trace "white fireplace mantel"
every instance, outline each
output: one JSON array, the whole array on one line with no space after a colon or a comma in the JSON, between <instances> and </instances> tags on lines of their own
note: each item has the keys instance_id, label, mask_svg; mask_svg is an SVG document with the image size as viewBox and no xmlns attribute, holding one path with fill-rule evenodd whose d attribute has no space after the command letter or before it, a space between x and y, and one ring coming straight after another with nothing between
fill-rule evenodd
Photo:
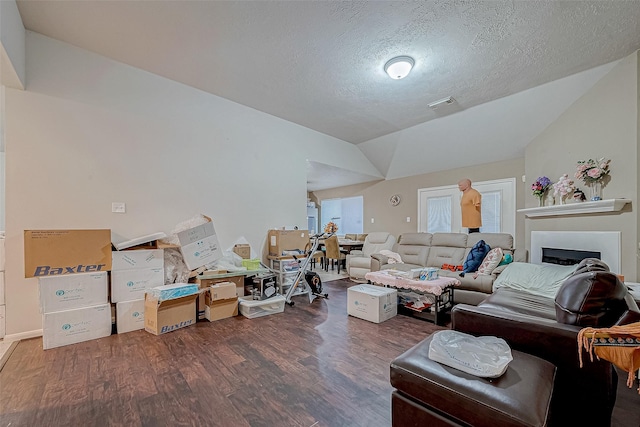
<instances>
[{"instance_id":1,"label":"white fireplace mantel","mask_svg":"<svg viewBox=\"0 0 640 427\"><path fill-rule=\"evenodd\" d=\"M518 213L524 213L526 217L562 216L563 215L576 215L609 212L614 212L622 210L627 203L631 203L631 199L608 199L608 200L577 202L560 205L547 206L521 209L517 210Z\"/></svg>"}]
</instances>

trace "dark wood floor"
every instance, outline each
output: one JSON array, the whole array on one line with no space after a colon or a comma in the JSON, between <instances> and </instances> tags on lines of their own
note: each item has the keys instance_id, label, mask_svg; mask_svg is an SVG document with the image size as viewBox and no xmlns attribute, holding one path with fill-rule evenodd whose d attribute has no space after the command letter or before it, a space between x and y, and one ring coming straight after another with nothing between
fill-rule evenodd
<instances>
[{"instance_id":1,"label":"dark wood floor","mask_svg":"<svg viewBox=\"0 0 640 427\"><path fill-rule=\"evenodd\" d=\"M64 347L43 351L41 339L26 340L19 343L0 373L0 426L290 426L313 427L358 426L375 427L390 426L390 406L389 363L395 357L441 327L425 321L399 316L378 325L346 315L346 288L354 283L342 280L323 284L330 294L330 300L316 300L311 304L303 297L296 297L295 307L286 306L285 313L252 319L240 316L211 323L204 322L157 337L142 330ZM640 425L640 397L635 390L626 389L623 379L612 427L636 427Z\"/></svg>"}]
</instances>

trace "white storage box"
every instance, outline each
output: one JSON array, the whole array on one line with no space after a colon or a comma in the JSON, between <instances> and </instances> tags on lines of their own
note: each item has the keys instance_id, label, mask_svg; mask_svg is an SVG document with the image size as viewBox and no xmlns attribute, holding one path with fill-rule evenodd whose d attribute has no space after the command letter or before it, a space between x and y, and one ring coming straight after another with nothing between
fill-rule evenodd
<instances>
[{"instance_id":1,"label":"white storage box","mask_svg":"<svg viewBox=\"0 0 640 427\"><path fill-rule=\"evenodd\" d=\"M111 308L110 304L105 304L79 309L47 313L43 314L43 349L48 349L95 339L106 337L111 335L112 327Z\"/></svg>"},{"instance_id":2,"label":"white storage box","mask_svg":"<svg viewBox=\"0 0 640 427\"><path fill-rule=\"evenodd\" d=\"M158 268L164 268L164 249L154 249L152 250L136 250L114 251L112 253L112 270L115 271L133 269Z\"/></svg>"},{"instance_id":3,"label":"white storage box","mask_svg":"<svg viewBox=\"0 0 640 427\"><path fill-rule=\"evenodd\" d=\"M181 246L180 250L187 268L194 270L200 267L213 262L222 257L223 253L220 247L214 226L210 218L205 217L208 221L201 225L176 233Z\"/></svg>"},{"instance_id":4,"label":"white storage box","mask_svg":"<svg viewBox=\"0 0 640 427\"><path fill-rule=\"evenodd\" d=\"M107 272L99 272L95 273L84 273L53 276L38 277L41 311L42 313L46 313L70 310L102 304L108 303L108 291Z\"/></svg>"},{"instance_id":5,"label":"white storage box","mask_svg":"<svg viewBox=\"0 0 640 427\"><path fill-rule=\"evenodd\" d=\"M141 300L125 301L116 303L116 326L118 334L144 329L144 299L140 299Z\"/></svg>"},{"instance_id":6,"label":"white storage box","mask_svg":"<svg viewBox=\"0 0 640 427\"><path fill-rule=\"evenodd\" d=\"M254 318L284 312L285 301L286 301L285 297L281 295L276 296L265 300L253 300L252 296L242 297L239 298L239 310L242 315L248 318Z\"/></svg>"},{"instance_id":7,"label":"white storage box","mask_svg":"<svg viewBox=\"0 0 640 427\"><path fill-rule=\"evenodd\" d=\"M150 268L148 269L135 269L116 271L112 271L111 276L111 302L115 303L125 301L140 299L144 299L145 293L148 290L155 287L164 285L164 268Z\"/></svg>"},{"instance_id":8,"label":"white storage box","mask_svg":"<svg viewBox=\"0 0 640 427\"><path fill-rule=\"evenodd\" d=\"M164 252L161 248L152 250L142 250L116 251L112 252L111 295L111 303L144 299L145 290L155 287L164 285Z\"/></svg>"},{"instance_id":9,"label":"white storage box","mask_svg":"<svg viewBox=\"0 0 640 427\"><path fill-rule=\"evenodd\" d=\"M347 293L347 310L349 315L376 323L380 323L397 315L397 289L365 284L364 284L350 287Z\"/></svg>"}]
</instances>

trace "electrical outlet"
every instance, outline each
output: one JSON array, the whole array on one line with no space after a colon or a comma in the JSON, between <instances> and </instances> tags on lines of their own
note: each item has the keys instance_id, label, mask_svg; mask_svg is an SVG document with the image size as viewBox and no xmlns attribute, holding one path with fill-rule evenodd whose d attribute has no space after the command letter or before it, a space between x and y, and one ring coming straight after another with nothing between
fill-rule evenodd
<instances>
[{"instance_id":1,"label":"electrical outlet","mask_svg":"<svg viewBox=\"0 0 640 427\"><path fill-rule=\"evenodd\" d=\"M112 202L112 213L125 213L126 211L126 204L123 202Z\"/></svg>"},{"instance_id":2,"label":"electrical outlet","mask_svg":"<svg viewBox=\"0 0 640 427\"><path fill-rule=\"evenodd\" d=\"M406 217L406 222L409 223L411 222L411 218L410 217Z\"/></svg>"}]
</instances>

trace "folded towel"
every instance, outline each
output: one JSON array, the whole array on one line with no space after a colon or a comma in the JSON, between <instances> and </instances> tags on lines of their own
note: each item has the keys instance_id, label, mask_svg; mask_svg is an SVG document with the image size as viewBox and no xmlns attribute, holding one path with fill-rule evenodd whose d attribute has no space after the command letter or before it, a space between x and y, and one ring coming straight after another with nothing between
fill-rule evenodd
<instances>
[{"instance_id":1,"label":"folded towel","mask_svg":"<svg viewBox=\"0 0 640 427\"><path fill-rule=\"evenodd\" d=\"M178 298L184 296L196 294L199 292L197 284L180 283L176 283L178 284L165 285L152 288L147 290L147 294L156 299L161 301Z\"/></svg>"}]
</instances>

